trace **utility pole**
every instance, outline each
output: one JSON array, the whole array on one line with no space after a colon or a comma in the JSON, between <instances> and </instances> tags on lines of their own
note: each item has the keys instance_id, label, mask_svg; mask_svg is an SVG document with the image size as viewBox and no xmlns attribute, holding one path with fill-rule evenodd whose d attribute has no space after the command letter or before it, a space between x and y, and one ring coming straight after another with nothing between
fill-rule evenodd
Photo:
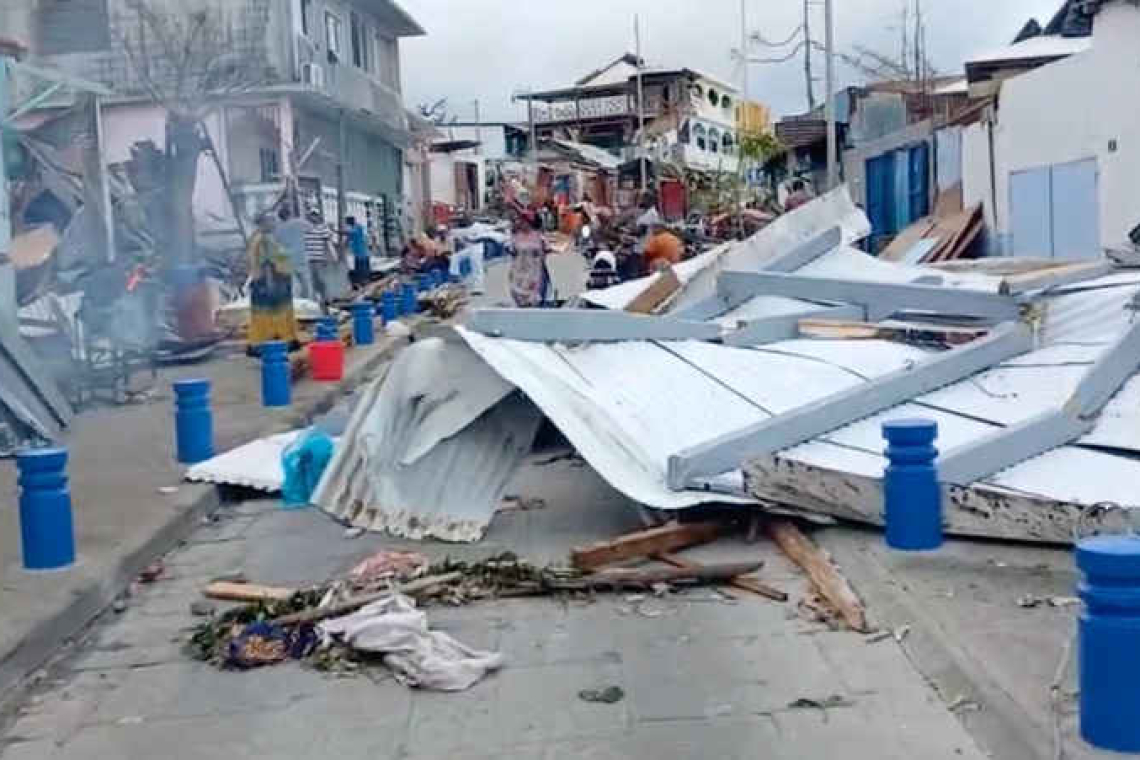
<instances>
[{"instance_id":1,"label":"utility pole","mask_svg":"<svg viewBox=\"0 0 1140 760\"><path fill-rule=\"evenodd\" d=\"M741 92L742 97L739 112L742 116L737 121L737 153L738 169L737 174L739 179L737 191L737 222L739 235L742 240L745 236L745 231L743 211L747 178L745 171L743 154L740 149L741 139L748 132L750 111L749 98L749 76L747 48L747 25L746 0L741 0L740 5L742 87Z\"/></svg>"},{"instance_id":2,"label":"utility pole","mask_svg":"<svg viewBox=\"0 0 1140 760\"><path fill-rule=\"evenodd\" d=\"M639 22L639 17L635 14L634 22L635 42L635 56L637 60L637 100L638 132L637 149L640 171L640 189L643 194L647 187L647 170L644 153L644 127L643 90L641 42Z\"/></svg>"},{"instance_id":3,"label":"utility pole","mask_svg":"<svg viewBox=\"0 0 1140 760\"><path fill-rule=\"evenodd\" d=\"M537 143L535 119L533 105L533 99L531 96L531 91L528 91L527 103L529 135L529 157L532 165L536 164L537 160Z\"/></svg>"},{"instance_id":4,"label":"utility pole","mask_svg":"<svg viewBox=\"0 0 1140 760\"><path fill-rule=\"evenodd\" d=\"M346 112L342 108L339 112L339 127L338 154L336 171L337 189L337 211L338 219L334 228L339 231L343 229L344 220L347 215L347 207L345 181L346 151ZM343 246L339 246L343 252Z\"/></svg>"},{"instance_id":5,"label":"utility pole","mask_svg":"<svg viewBox=\"0 0 1140 760\"><path fill-rule=\"evenodd\" d=\"M835 102L835 71L834 60L835 48L834 33L833 0L824 0L825 8L826 85L826 101L825 112L827 123L827 149L828 153L827 176L827 189L832 191L838 184L838 172L837 153L838 145L836 125Z\"/></svg>"},{"instance_id":6,"label":"utility pole","mask_svg":"<svg viewBox=\"0 0 1140 760\"><path fill-rule=\"evenodd\" d=\"M476 155L482 155L482 137L480 111L480 103L479 99L474 99L474 109L476 128L476 140L478 144L475 149Z\"/></svg>"},{"instance_id":7,"label":"utility pole","mask_svg":"<svg viewBox=\"0 0 1140 760\"><path fill-rule=\"evenodd\" d=\"M810 17L810 8L811 0L804 0L804 6L803 27L805 43L804 48L804 65L806 81L806 89L809 112L816 108L814 90L814 81L812 69L812 50L813 46L811 34Z\"/></svg>"},{"instance_id":8,"label":"utility pole","mask_svg":"<svg viewBox=\"0 0 1140 760\"><path fill-rule=\"evenodd\" d=\"M11 228L9 191L3 144L4 140L0 140L0 322L12 327L17 324L16 287L14 264L10 259L11 245ZM0 39L0 122L4 121L12 106L10 85L9 81L10 71L9 63L19 54L19 48L14 44Z\"/></svg>"}]
</instances>

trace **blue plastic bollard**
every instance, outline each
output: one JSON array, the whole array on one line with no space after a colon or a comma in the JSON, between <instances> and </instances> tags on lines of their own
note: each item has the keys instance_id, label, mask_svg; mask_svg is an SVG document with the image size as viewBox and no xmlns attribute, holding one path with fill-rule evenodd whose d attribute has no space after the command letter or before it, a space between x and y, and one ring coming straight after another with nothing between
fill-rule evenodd
<instances>
[{"instance_id":1,"label":"blue plastic bollard","mask_svg":"<svg viewBox=\"0 0 1140 760\"><path fill-rule=\"evenodd\" d=\"M194 464L212 458L214 454L212 415L210 404L210 381L203 379L177 381L173 385L176 397L176 411L175 415L176 429L177 459L182 464Z\"/></svg>"},{"instance_id":2,"label":"blue plastic bollard","mask_svg":"<svg viewBox=\"0 0 1140 760\"><path fill-rule=\"evenodd\" d=\"M19 508L24 569L30 570L59 570L70 566L76 561L71 499L66 472L67 452L59 447L25 451L17 455L20 489Z\"/></svg>"},{"instance_id":3,"label":"blue plastic bollard","mask_svg":"<svg viewBox=\"0 0 1140 760\"><path fill-rule=\"evenodd\" d=\"M1131 753L1140 752L1140 658L1140 563L1140 538L1129 536L1098 536L1082 540L1077 544L1076 561L1084 576L1077 590L1084 603L1078 622L1078 647L1080 734L1088 743L1103 749Z\"/></svg>"},{"instance_id":4,"label":"blue plastic bollard","mask_svg":"<svg viewBox=\"0 0 1140 760\"><path fill-rule=\"evenodd\" d=\"M261 344L261 360L262 398L264 407L285 407L291 404L291 370L288 360L288 345L282 341L272 341Z\"/></svg>"},{"instance_id":5,"label":"blue plastic bollard","mask_svg":"<svg viewBox=\"0 0 1140 760\"><path fill-rule=\"evenodd\" d=\"M374 306L368 302L353 304L351 308L353 320L353 337L355 345L370 345L375 342L374 319Z\"/></svg>"},{"instance_id":6,"label":"blue plastic bollard","mask_svg":"<svg viewBox=\"0 0 1140 760\"><path fill-rule=\"evenodd\" d=\"M943 543L942 524L941 491L934 462L939 452L933 444L937 436L937 424L931 420L911 419L886 422L882 427L884 436L889 444L884 452L890 462L884 472L886 543L893 549L905 551L927 551L939 548Z\"/></svg>"},{"instance_id":7,"label":"blue plastic bollard","mask_svg":"<svg viewBox=\"0 0 1140 760\"><path fill-rule=\"evenodd\" d=\"M386 290L381 295L381 313L385 324L395 321L399 317L399 312L397 294L391 290Z\"/></svg>"},{"instance_id":8,"label":"blue plastic bollard","mask_svg":"<svg viewBox=\"0 0 1140 760\"><path fill-rule=\"evenodd\" d=\"M339 340L339 330L337 321L335 317L327 316L320 319L317 323L316 335L315 337L317 341L332 341Z\"/></svg>"},{"instance_id":9,"label":"blue plastic bollard","mask_svg":"<svg viewBox=\"0 0 1140 760\"><path fill-rule=\"evenodd\" d=\"M418 303L416 287L412 283L407 283L403 285L401 310L404 315L413 315L417 313L418 309Z\"/></svg>"}]
</instances>

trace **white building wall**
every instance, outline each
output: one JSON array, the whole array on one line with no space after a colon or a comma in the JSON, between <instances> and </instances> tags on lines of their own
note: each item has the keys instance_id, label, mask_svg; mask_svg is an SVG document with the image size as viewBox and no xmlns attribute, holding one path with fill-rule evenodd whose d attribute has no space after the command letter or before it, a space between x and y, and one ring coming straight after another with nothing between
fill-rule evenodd
<instances>
[{"instance_id":1,"label":"white building wall","mask_svg":"<svg viewBox=\"0 0 1140 760\"><path fill-rule=\"evenodd\" d=\"M454 206L457 200L456 196L455 175L455 159L451 154L441 153L432 153L430 167L430 183L431 195L430 202L435 203L442 203Z\"/></svg>"},{"instance_id":2,"label":"white building wall","mask_svg":"<svg viewBox=\"0 0 1140 760\"><path fill-rule=\"evenodd\" d=\"M1135 198L1140 187L1140 106L1136 98L1140 86L1140 8L1120 0L1104 7L1096 18L1092 49L1004 82L1000 98L999 123L995 131L997 162L997 227L1005 235L1010 229L1009 174L1026 169L1096 158L1099 167L1100 239L1106 247L1124 243L1129 230L1140 222L1140 205Z\"/></svg>"},{"instance_id":3,"label":"white building wall","mask_svg":"<svg viewBox=\"0 0 1140 760\"><path fill-rule=\"evenodd\" d=\"M967 208L979 203L983 204L984 216L987 229L992 230L996 229L991 182L989 137L990 124L979 121L962 129L962 167L963 205Z\"/></svg>"}]
</instances>

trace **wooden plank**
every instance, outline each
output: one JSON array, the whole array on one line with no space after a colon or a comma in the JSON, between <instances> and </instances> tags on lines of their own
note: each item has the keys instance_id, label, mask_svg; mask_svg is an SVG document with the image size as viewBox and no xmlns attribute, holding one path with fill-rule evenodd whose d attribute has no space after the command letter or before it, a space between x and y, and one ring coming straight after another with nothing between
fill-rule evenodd
<instances>
[{"instance_id":1,"label":"wooden plank","mask_svg":"<svg viewBox=\"0 0 1140 760\"><path fill-rule=\"evenodd\" d=\"M726 583L737 577L759 570L764 565L761 561L701 565L691 568L619 568L605 569L577 579L547 581L546 587L553 590L586 590L598 588L631 588L646 587L658 583L677 583L682 582L705 583Z\"/></svg>"},{"instance_id":2,"label":"wooden plank","mask_svg":"<svg viewBox=\"0 0 1140 760\"><path fill-rule=\"evenodd\" d=\"M278 602L287 601L296 593L296 589L280 587L267 586L258 584L221 581L216 581L207 585L202 594L211 599L242 602Z\"/></svg>"},{"instance_id":3,"label":"wooden plank","mask_svg":"<svg viewBox=\"0 0 1140 760\"><path fill-rule=\"evenodd\" d=\"M670 552L683 548L715 540L722 532L721 524L713 522L684 524L674 523L656 528L624 535L610 541L599 542L588 546L571 549L571 562L579 570L590 571L616 562Z\"/></svg>"},{"instance_id":4,"label":"wooden plank","mask_svg":"<svg viewBox=\"0 0 1140 760\"><path fill-rule=\"evenodd\" d=\"M984 221L982 217L982 208L979 203L970 208L939 223L938 229L942 234L937 231L933 234L941 238L940 245L926 257L926 261L936 262L960 258L962 254L979 234L984 226Z\"/></svg>"},{"instance_id":5,"label":"wooden plank","mask_svg":"<svg viewBox=\"0 0 1140 760\"><path fill-rule=\"evenodd\" d=\"M1059 287L1105 276L1114 270L1114 265L1108 261L1095 261L1057 266L1041 270L1006 276L1000 285L999 292L1013 295L1039 289Z\"/></svg>"},{"instance_id":6,"label":"wooden plank","mask_svg":"<svg viewBox=\"0 0 1140 760\"><path fill-rule=\"evenodd\" d=\"M788 601L788 594L780 590L765 584L753 578L745 576L739 576L728 582L728 586L758 595L774 601L783 602ZM689 569L695 569L702 566L698 564L674 554L666 554L654 555L655 559L678 568Z\"/></svg>"},{"instance_id":7,"label":"wooden plank","mask_svg":"<svg viewBox=\"0 0 1140 760\"><path fill-rule=\"evenodd\" d=\"M855 321L817 319L804 319L799 322L800 334L806 337L825 339L880 339L904 342L939 343L950 345L959 345L973 341L988 332L986 328L959 327L928 323L890 320L882 323L871 323Z\"/></svg>"},{"instance_id":8,"label":"wooden plank","mask_svg":"<svg viewBox=\"0 0 1140 760\"><path fill-rule=\"evenodd\" d=\"M921 240L929 236L936 225L936 221L930 217L924 217L911 225L898 234L886 248L880 253L878 258L887 261L900 261L913 246Z\"/></svg>"},{"instance_id":9,"label":"wooden plank","mask_svg":"<svg viewBox=\"0 0 1140 760\"><path fill-rule=\"evenodd\" d=\"M369 604L397 593L411 595L459 580L463 577L463 573L456 571L435 576L431 576L396 585L391 589L355 596L340 603L317 608L312 608L273 619L271 623L279 625L314 622L351 613Z\"/></svg>"},{"instance_id":10,"label":"wooden plank","mask_svg":"<svg viewBox=\"0 0 1140 760\"><path fill-rule=\"evenodd\" d=\"M790 521L774 521L767 526L768 533L790 559L804 570L821 596L834 606L851 629L866 634L869 630L863 604L845 579L822 551Z\"/></svg>"},{"instance_id":11,"label":"wooden plank","mask_svg":"<svg viewBox=\"0 0 1140 760\"><path fill-rule=\"evenodd\" d=\"M627 306L625 310L632 313L649 314L653 313L681 289L682 283L671 266L661 272L659 277Z\"/></svg>"},{"instance_id":12,"label":"wooden plank","mask_svg":"<svg viewBox=\"0 0 1140 760\"><path fill-rule=\"evenodd\" d=\"M945 218L961 212L964 209L963 188L960 182L944 191L939 192L936 199L933 215L936 218Z\"/></svg>"}]
</instances>

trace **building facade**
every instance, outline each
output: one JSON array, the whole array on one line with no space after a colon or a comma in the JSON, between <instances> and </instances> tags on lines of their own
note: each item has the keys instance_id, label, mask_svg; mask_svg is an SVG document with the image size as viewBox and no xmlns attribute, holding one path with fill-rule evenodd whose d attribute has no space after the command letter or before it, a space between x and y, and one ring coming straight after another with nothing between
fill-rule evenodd
<instances>
[{"instance_id":1,"label":"building facade","mask_svg":"<svg viewBox=\"0 0 1140 760\"><path fill-rule=\"evenodd\" d=\"M226 49L250 71L250 85L218 97L203 123L226 173L242 216L251 219L278 200L288 182L296 181L310 201L321 206L330 221L338 215L338 188L344 188L348 214L399 228L404 208L404 152L412 142L402 97L399 39L425 32L394 0L148 0L145 6L176 21L192 10L202 10L224 30ZM152 31L133 0L6 0L4 21L28 42L30 60L110 85L117 95L104 101L102 129L107 163L112 166L130 160L133 145L146 139L165 149L165 111L147 96L147 81L164 73L139 69L165 65ZM201 159L195 201L200 226L233 227L233 208L219 172L208 158Z\"/></svg>"}]
</instances>

